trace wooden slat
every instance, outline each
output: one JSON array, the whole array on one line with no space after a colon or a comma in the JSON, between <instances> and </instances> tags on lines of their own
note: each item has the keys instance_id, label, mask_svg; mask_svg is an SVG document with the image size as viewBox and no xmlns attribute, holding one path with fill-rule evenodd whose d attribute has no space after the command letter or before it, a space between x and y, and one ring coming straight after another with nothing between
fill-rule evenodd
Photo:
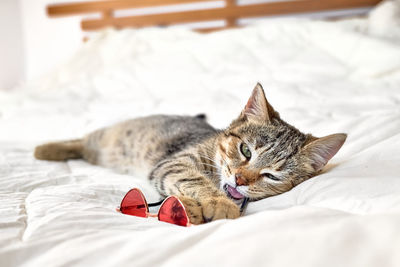
<instances>
[{"instance_id":1,"label":"wooden slat","mask_svg":"<svg viewBox=\"0 0 400 267\"><path fill-rule=\"evenodd\" d=\"M234 27L236 24L237 23L236 18L232 17L227 17L226 19L226 23L227 27ZM227 7L233 7L237 4L236 1L237 0L225 0L226 6Z\"/></svg>"},{"instance_id":2,"label":"wooden slat","mask_svg":"<svg viewBox=\"0 0 400 267\"><path fill-rule=\"evenodd\" d=\"M204 28L194 29L194 31L201 33L209 33L223 30L230 29L234 29L243 28L240 26L223 26L225 27L220 27Z\"/></svg>"},{"instance_id":3,"label":"wooden slat","mask_svg":"<svg viewBox=\"0 0 400 267\"><path fill-rule=\"evenodd\" d=\"M105 19L109 19L113 17L113 10L104 10L102 13L103 18Z\"/></svg>"},{"instance_id":4,"label":"wooden slat","mask_svg":"<svg viewBox=\"0 0 400 267\"><path fill-rule=\"evenodd\" d=\"M47 14L51 17L60 16L75 15L100 12L103 13L104 11L111 10L125 9L136 8L148 7L185 4L191 3L202 2L214 2L219 0L113 0L111 1L100 1L88 2L66 3L62 3L52 4L47 7Z\"/></svg>"},{"instance_id":5,"label":"wooden slat","mask_svg":"<svg viewBox=\"0 0 400 267\"><path fill-rule=\"evenodd\" d=\"M319 11L334 10L365 7L376 5L381 0L305 0L303 1L297 1L277 2L258 4L235 6L229 6L222 8L169 13L163 14L137 16L116 18L112 18L105 20L97 19L83 20L81 25L83 30L96 30L103 27L112 26L119 28L130 27L136 27L160 25L167 25L179 23L185 23L206 21L219 20L224 20L228 18L243 18L296 13L315 12Z\"/></svg>"}]
</instances>

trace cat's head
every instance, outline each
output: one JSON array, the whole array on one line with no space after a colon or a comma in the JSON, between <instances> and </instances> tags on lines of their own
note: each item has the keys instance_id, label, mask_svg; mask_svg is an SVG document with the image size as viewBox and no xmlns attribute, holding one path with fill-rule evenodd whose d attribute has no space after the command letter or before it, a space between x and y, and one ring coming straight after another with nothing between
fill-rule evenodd
<instances>
[{"instance_id":1,"label":"cat's head","mask_svg":"<svg viewBox=\"0 0 400 267\"><path fill-rule=\"evenodd\" d=\"M316 175L338 151L346 140L346 134L334 134L319 138L301 132L281 119L279 115L268 102L261 85L257 84L240 116L224 131L219 140L216 156L221 177L220 187L233 199L240 199L244 197L248 197L253 200L260 199L286 192L296 185Z\"/></svg>"}]
</instances>

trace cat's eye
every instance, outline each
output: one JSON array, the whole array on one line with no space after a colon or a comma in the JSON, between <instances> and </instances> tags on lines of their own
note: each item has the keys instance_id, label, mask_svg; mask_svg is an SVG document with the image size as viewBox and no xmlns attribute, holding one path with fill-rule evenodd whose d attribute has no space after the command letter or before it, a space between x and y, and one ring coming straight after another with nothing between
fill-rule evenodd
<instances>
[{"instance_id":1,"label":"cat's eye","mask_svg":"<svg viewBox=\"0 0 400 267\"><path fill-rule=\"evenodd\" d=\"M261 175L263 175L263 177L276 181L280 181L280 179L273 175L269 173L265 173Z\"/></svg>"},{"instance_id":2,"label":"cat's eye","mask_svg":"<svg viewBox=\"0 0 400 267\"><path fill-rule=\"evenodd\" d=\"M240 150L241 152L246 158L248 161L251 157L251 152L248 146L244 143L242 143L240 147Z\"/></svg>"}]
</instances>

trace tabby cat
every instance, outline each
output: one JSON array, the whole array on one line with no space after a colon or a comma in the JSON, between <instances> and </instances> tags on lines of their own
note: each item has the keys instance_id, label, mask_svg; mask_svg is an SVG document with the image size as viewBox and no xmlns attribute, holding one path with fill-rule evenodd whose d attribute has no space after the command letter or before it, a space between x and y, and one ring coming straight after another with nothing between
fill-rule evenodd
<instances>
[{"instance_id":1,"label":"tabby cat","mask_svg":"<svg viewBox=\"0 0 400 267\"><path fill-rule=\"evenodd\" d=\"M204 115L192 116L173 116L157 115L129 120L110 127L100 129L77 140L44 144L37 147L34 155L38 159L59 161L82 158L91 163L115 169L121 172L146 176L162 196L177 195L183 203L193 224L197 224L224 218L237 218L240 214L238 205L244 197L254 200L258 200L285 192L318 173L324 166L338 151L346 140L346 134L335 134L319 138L301 132L281 119L279 115L268 102L261 85L257 84L241 114L225 130L217 130L207 123Z\"/></svg>"}]
</instances>

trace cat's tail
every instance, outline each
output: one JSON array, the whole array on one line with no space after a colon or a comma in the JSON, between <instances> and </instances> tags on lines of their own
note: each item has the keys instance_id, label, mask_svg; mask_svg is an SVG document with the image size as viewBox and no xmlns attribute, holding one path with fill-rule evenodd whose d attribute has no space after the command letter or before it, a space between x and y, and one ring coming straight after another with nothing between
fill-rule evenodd
<instances>
[{"instance_id":1,"label":"cat's tail","mask_svg":"<svg viewBox=\"0 0 400 267\"><path fill-rule=\"evenodd\" d=\"M73 140L58 142L54 142L41 145L36 147L35 150L34 155L36 159L54 161L64 161L70 159L78 159L83 157L83 144L82 139Z\"/></svg>"}]
</instances>

